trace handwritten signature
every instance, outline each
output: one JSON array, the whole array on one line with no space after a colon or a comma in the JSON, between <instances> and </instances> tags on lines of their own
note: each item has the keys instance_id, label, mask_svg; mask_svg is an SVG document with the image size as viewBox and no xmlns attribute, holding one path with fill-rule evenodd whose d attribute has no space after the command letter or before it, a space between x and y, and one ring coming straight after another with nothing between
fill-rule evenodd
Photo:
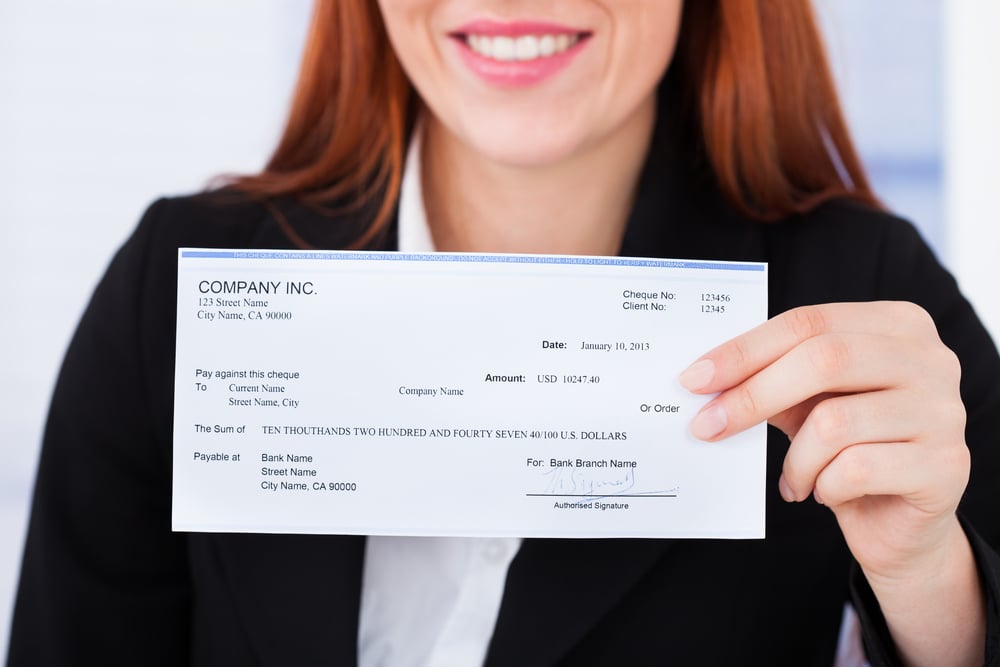
<instances>
[{"instance_id":1,"label":"handwritten signature","mask_svg":"<svg viewBox=\"0 0 1000 667\"><path fill-rule=\"evenodd\" d=\"M635 496L646 496L677 495L678 488L652 491L636 491L636 467L618 471L581 469L573 467L558 467L540 471L545 481L544 489L541 495L581 497L584 502L598 499L624 495Z\"/></svg>"}]
</instances>

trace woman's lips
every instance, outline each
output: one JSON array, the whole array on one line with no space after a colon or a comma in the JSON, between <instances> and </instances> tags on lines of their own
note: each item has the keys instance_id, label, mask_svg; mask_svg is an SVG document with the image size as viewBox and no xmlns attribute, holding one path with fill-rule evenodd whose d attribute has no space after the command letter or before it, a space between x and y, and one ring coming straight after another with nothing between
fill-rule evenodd
<instances>
[{"instance_id":1,"label":"woman's lips","mask_svg":"<svg viewBox=\"0 0 1000 667\"><path fill-rule=\"evenodd\" d=\"M490 20L481 20L469 23L448 34L457 46L464 62L473 72L489 84L497 86L522 87L534 85L554 75L569 65L584 47L592 33L557 24L532 21L499 22Z\"/></svg>"}]
</instances>

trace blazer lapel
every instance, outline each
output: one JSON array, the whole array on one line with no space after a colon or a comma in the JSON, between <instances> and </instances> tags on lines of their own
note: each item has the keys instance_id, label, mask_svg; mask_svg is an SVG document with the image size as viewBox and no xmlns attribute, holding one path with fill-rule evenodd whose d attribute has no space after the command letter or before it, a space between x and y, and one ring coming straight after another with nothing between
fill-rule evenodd
<instances>
[{"instance_id":1,"label":"blazer lapel","mask_svg":"<svg viewBox=\"0 0 1000 667\"><path fill-rule=\"evenodd\" d=\"M318 657L332 664L355 664L365 538L353 536L272 535L258 534L221 534L207 536L216 553L221 571L250 642L264 667L317 664Z\"/></svg>"},{"instance_id":2,"label":"blazer lapel","mask_svg":"<svg viewBox=\"0 0 1000 667\"><path fill-rule=\"evenodd\" d=\"M630 590L670 547L670 540L610 540L535 539L525 540L509 571L499 617L494 632L485 664L489 666L518 665L522 667L547 666L555 664Z\"/></svg>"}]
</instances>

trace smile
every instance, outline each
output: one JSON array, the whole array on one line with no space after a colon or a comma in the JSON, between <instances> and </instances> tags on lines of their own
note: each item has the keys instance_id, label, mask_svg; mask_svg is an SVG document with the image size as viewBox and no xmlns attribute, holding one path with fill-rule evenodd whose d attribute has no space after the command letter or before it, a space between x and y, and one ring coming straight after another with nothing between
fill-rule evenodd
<instances>
[{"instance_id":1,"label":"smile","mask_svg":"<svg viewBox=\"0 0 1000 667\"><path fill-rule=\"evenodd\" d=\"M566 52L580 41L582 35L561 33L560 34L525 35L516 37L501 35L497 36L470 34L463 36L466 44L473 52L481 56L502 62L527 61L550 57Z\"/></svg>"},{"instance_id":2,"label":"smile","mask_svg":"<svg viewBox=\"0 0 1000 667\"><path fill-rule=\"evenodd\" d=\"M456 45L462 60L472 72L489 85L503 88L534 86L553 77L570 66L594 36L594 32L548 22L518 20L507 22L480 20L471 22L447 34Z\"/></svg>"}]
</instances>

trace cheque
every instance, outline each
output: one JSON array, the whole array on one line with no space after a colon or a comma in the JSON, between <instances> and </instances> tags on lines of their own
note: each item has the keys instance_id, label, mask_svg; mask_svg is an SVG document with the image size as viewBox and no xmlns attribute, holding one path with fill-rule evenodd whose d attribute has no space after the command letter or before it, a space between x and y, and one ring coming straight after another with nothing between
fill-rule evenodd
<instances>
[{"instance_id":1,"label":"cheque","mask_svg":"<svg viewBox=\"0 0 1000 667\"><path fill-rule=\"evenodd\" d=\"M173 461L173 528L180 531L453 536L761 538L764 533L765 427L761 425L715 445L695 440L687 424L706 399L689 394L676 381L681 371L704 351L765 321L767 310L767 267L763 264L675 260L552 256L183 249L179 250Z\"/></svg>"}]
</instances>

